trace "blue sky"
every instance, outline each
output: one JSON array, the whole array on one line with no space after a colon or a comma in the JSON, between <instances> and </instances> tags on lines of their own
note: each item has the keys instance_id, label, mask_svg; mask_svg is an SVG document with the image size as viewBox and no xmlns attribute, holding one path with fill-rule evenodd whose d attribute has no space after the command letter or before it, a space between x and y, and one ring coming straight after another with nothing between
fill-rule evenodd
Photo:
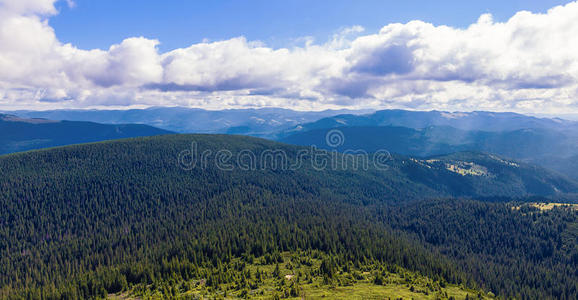
<instances>
[{"instance_id":1,"label":"blue sky","mask_svg":"<svg viewBox=\"0 0 578 300\"><path fill-rule=\"evenodd\" d=\"M398 22L405 23L412 20L420 20L438 25L446 25L456 27L466 27L475 22L481 14L491 13L496 21L506 21L518 11L527 10L534 12L543 12L554 6L566 3L569 1L543 0L436 1L427 1L407 0L402 1L372 0L290 0L286 1L266 0L208 0L204 1L190 0L141 0L137 1L125 0L75 0L75 8L69 8L64 1L57 4L61 13L50 19L50 23L54 28L61 41L71 43L83 49L99 48L104 49L129 37L140 36L161 40L160 49L166 51L189 46L204 39L215 40L223 40L243 35L249 40L259 40L274 48L291 46L302 43L302 37L313 36L317 42L324 42L342 28L357 25L363 26L367 32L376 32L386 24Z\"/></svg>"}]
</instances>

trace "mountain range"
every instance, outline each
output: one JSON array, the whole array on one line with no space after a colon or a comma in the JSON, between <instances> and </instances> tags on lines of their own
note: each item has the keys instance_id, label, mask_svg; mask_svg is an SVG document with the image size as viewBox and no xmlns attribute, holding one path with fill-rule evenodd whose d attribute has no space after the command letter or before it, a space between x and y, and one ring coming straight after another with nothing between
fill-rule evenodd
<instances>
[{"instance_id":1,"label":"mountain range","mask_svg":"<svg viewBox=\"0 0 578 300\"><path fill-rule=\"evenodd\" d=\"M81 121L59 121L36 118L32 119L26 119L12 115L0 114L0 154L10 153L43 148L108 140L134 137L141 136L149 136L167 134L172 132L145 125L133 124L121 124L117 125L103 124Z\"/></svg>"},{"instance_id":2,"label":"mountain range","mask_svg":"<svg viewBox=\"0 0 578 300\"><path fill-rule=\"evenodd\" d=\"M195 108L171 107L153 107L146 109L112 110L59 110L37 111L13 111L8 113L25 118L42 118L54 120L85 121L112 124L143 124L179 133L220 133L239 134L266 137L270 137L278 132L300 124L316 121L323 118L346 113L350 114L367 113L371 111L367 110L354 111L350 110L330 110L315 112L299 111L277 108L247 109L235 109L214 111Z\"/></svg>"},{"instance_id":3,"label":"mountain range","mask_svg":"<svg viewBox=\"0 0 578 300\"><path fill-rule=\"evenodd\" d=\"M539 118L510 113L472 112L471 113L421 112L395 111L381 111L367 115L341 115L322 119L315 122L300 125L278 134L278 141L300 145L315 145L321 148L340 151L351 150L363 150L371 152L381 149L406 155L425 156L436 155L464 151L476 151L492 153L538 165L555 170L578 180L578 169L571 167L577 165L578 141L578 122L558 119ZM342 137L339 145L327 144L327 134L333 129L338 129Z\"/></svg>"},{"instance_id":4,"label":"mountain range","mask_svg":"<svg viewBox=\"0 0 578 300\"><path fill-rule=\"evenodd\" d=\"M571 130L576 131L578 128L578 122L566 120L558 118L539 118L515 113L505 112L487 112L483 111L463 112L423 111L393 110L383 110L369 114L357 115L349 114L345 114L324 118L311 123L298 125L286 131L285 134L289 134L317 129L338 127L367 126L394 126L420 129L435 126L451 127L462 130L491 131L495 132L504 131L509 131L532 128L559 130Z\"/></svg>"},{"instance_id":5,"label":"mountain range","mask_svg":"<svg viewBox=\"0 0 578 300\"><path fill-rule=\"evenodd\" d=\"M362 150L370 152L382 149L398 154L423 157L466 151L473 151L491 153L537 165L554 170L578 180L578 145L578 123L557 118L540 118L513 113L481 112L455 112L386 110L368 113L364 111L341 111L301 112L277 108L212 111L199 109L158 107L146 109L98 111L90 110L20 111L12 112L19 117L4 115L1 126L13 126L3 131L1 153L6 153L46 147L127 137L157 135L172 132L221 133L257 136L298 145L313 145L330 150ZM325 141L328 130L338 128L343 135L343 143L334 147ZM123 125L118 123L136 123L141 125ZM86 122L102 122L110 125L90 123ZM49 120L71 120L55 122ZM148 126L159 126L162 130Z\"/></svg>"}]
</instances>

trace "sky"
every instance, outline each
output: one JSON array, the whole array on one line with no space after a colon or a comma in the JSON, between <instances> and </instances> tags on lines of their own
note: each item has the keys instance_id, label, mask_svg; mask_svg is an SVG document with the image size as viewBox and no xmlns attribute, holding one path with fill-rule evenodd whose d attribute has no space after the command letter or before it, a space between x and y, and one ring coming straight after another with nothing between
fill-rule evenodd
<instances>
[{"instance_id":1,"label":"sky","mask_svg":"<svg viewBox=\"0 0 578 300\"><path fill-rule=\"evenodd\" d=\"M298 46L303 45L304 37L311 37L320 42L326 42L342 29L358 25L364 27L367 32L374 33L389 23L404 23L414 20L421 20L429 23L464 28L477 21L481 14L491 13L496 21L505 22L518 11L525 10L544 13L551 7L564 4L569 1L535 0L491 1L433 1L413 0L399 1L377 0L290 0L286 1L254 0L219 1L177 0L138 1L139 5L134 5L135 1L123 0L76 0L71 10L65 1L56 4L60 13L49 20L61 41L85 49L99 48L104 50L128 37L141 36L161 41L159 48L162 52L186 47L204 40L218 41L243 36L252 41L258 40L274 48Z\"/></svg>"},{"instance_id":2,"label":"sky","mask_svg":"<svg viewBox=\"0 0 578 300\"><path fill-rule=\"evenodd\" d=\"M0 0L0 110L71 108L129 108L155 106L182 106L214 109L260 107L281 107L302 110L317 110L331 108L391 108L462 111L482 110L553 114L578 113L578 21L578 3L566 1L343 1L339 0L231 1L25 0Z\"/></svg>"}]
</instances>

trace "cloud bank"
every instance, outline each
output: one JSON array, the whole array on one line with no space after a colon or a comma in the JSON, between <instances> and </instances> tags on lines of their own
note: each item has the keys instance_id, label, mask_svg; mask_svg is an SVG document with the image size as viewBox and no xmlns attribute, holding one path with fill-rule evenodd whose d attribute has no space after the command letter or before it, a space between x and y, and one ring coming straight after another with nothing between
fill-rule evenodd
<instances>
[{"instance_id":1,"label":"cloud bank","mask_svg":"<svg viewBox=\"0 0 578 300\"><path fill-rule=\"evenodd\" d=\"M0 109L20 108L134 106L191 106L209 108L253 107L274 106L298 109L316 109L341 107L402 108L455 110L511 110L523 112L578 112L578 1L552 8L545 15L521 11L504 23L494 22L491 15L485 14L467 28L436 26L420 21L386 25L376 34L364 34L360 26L346 29L332 37L329 42L320 44L309 41L302 47L273 49L257 41L248 41L243 36L227 40L194 44L189 47L162 53L158 50L159 41L142 37L130 37L106 49L82 49L60 42L47 20L58 13L54 5L56 0L0 0Z\"/></svg>"}]
</instances>

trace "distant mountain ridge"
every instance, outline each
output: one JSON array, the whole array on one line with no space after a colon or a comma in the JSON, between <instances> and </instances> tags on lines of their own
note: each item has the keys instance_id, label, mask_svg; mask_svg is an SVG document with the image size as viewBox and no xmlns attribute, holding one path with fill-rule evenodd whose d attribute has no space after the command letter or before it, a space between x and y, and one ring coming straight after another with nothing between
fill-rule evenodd
<instances>
[{"instance_id":1,"label":"distant mountain ridge","mask_svg":"<svg viewBox=\"0 0 578 300\"><path fill-rule=\"evenodd\" d=\"M124 138L170 134L172 132L145 125L132 124L112 125L102 124L90 122L66 121L57 121L38 118L28 119L12 115L0 114L0 154L24 151L50 147L93 142Z\"/></svg>"},{"instance_id":2,"label":"distant mountain ridge","mask_svg":"<svg viewBox=\"0 0 578 300\"><path fill-rule=\"evenodd\" d=\"M263 137L271 137L280 131L290 128L299 124L316 121L323 118L346 113L352 114L372 112L369 110L329 110L308 112L277 108L245 109L234 109L213 111L196 108L170 107L153 107L145 109L113 110L59 110L37 111L14 111L9 113L26 118L43 118L55 120L84 121L112 124L144 124L179 133L218 133L239 134Z\"/></svg>"},{"instance_id":3,"label":"distant mountain ridge","mask_svg":"<svg viewBox=\"0 0 578 300\"><path fill-rule=\"evenodd\" d=\"M475 111L470 112L418 111L401 110L397 109L376 111L368 110L330 110L309 112L278 108L211 110L196 108L170 107L152 107L145 109L113 110L75 110L15 111L9 113L24 118L41 118L55 120L84 121L111 124L144 124L179 133L222 133L247 135L275 139L280 139L295 133L324 128L347 127L394 126L421 129L433 126L446 126L464 130L489 131L509 131L532 128L578 131L578 122L555 118L540 118L516 113Z\"/></svg>"},{"instance_id":4,"label":"distant mountain ridge","mask_svg":"<svg viewBox=\"0 0 578 300\"><path fill-rule=\"evenodd\" d=\"M464 112L422 111L392 110L381 110L370 114L360 115L345 114L324 118L317 121L296 126L282 133L279 137L283 137L298 132L302 132L317 129L341 127L380 126L394 126L418 129L426 128L432 126L446 126L464 130L491 131L509 131L532 128L559 130L578 130L578 122L554 118L539 118L515 113L489 112L482 111Z\"/></svg>"},{"instance_id":5,"label":"distant mountain ridge","mask_svg":"<svg viewBox=\"0 0 578 300\"><path fill-rule=\"evenodd\" d=\"M120 138L161 134L171 131L182 133L218 133L255 136L298 145L315 145L333 150L362 149L370 152L383 149L396 153L421 157L464 151L477 151L497 154L552 169L578 180L578 169L574 168L578 162L578 122L554 118L541 118L512 113L484 112L480 111L464 112L385 110L368 113L364 111L332 110L317 112L303 112L277 108L243 109L212 111L195 108L163 107L154 107L146 109L116 110L64 110L42 111L16 111L14 115L2 117L3 123L20 121L21 126L27 127L27 131L5 130L3 135L9 137L0 148L0 153L6 153L39 148ZM121 126L104 134L104 127L95 130L96 137L76 132L71 123L51 121L46 119L107 123ZM325 134L331 128L338 128L344 133L344 143L335 148L326 146ZM68 128L76 137L70 138L63 134L57 143L51 136L59 130L42 131L43 126L31 126L32 123L41 123L48 128ZM121 125L126 123L145 124L165 129L160 132L152 128ZM31 136L31 129L41 130Z\"/></svg>"},{"instance_id":6,"label":"distant mountain ridge","mask_svg":"<svg viewBox=\"0 0 578 300\"><path fill-rule=\"evenodd\" d=\"M578 169L574 168L578 161L578 122L559 119L539 118L513 113L473 112L464 112L454 113L434 111L427 112L395 110L387 110L365 115L340 115L297 126L278 134L278 141L300 145L315 145L322 148L333 149L338 151L360 149L370 152L383 149L400 154L422 156L437 155L463 151L478 151L497 154L514 159L521 160L555 170L578 180ZM339 129L343 135L343 143L335 147L326 144L326 135L330 129Z\"/></svg>"}]
</instances>

